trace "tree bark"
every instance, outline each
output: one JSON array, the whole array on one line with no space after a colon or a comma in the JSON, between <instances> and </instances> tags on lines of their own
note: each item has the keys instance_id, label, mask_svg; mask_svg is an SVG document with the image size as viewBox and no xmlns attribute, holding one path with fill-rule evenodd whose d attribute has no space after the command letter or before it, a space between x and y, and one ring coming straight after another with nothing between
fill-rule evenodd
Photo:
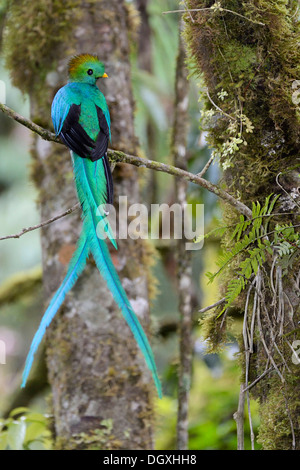
<instances>
[{"instance_id":1,"label":"tree bark","mask_svg":"<svg viewBox=\"0 0 300 470\"><path fill-rule=\"evenodd\" d=\"M179 338L178 393L177 428L177 449L184 450L188 449L189 399L191 381L192 359L193 348L192 329L192 262L191 251L186 250L186 240L184 237L178 241L175 255L177 271L177 287L178 291L180 319ZM188 73L185 64L186 55L182 37L182 24L180 21L179 30L179 40L175 82L174 122L172 136L172 152L175 166L187 170L187 144L188 120L189 86L187 78ZM184 209L187 203L187 196L188 182L181 180L175 180L175 198L181 206L183 220ZM184 233L184 227L182 223L182 233Z\"/></svg>"},{"instance_id":2,"label":"tree bark","mask_svg":"<svg viewBox=\"0 0 300 470\"><path fill-rule=\"evenodd\" d=\"M152 380L134 339L120 312L91 258L84 272L66 298L62 308L47 331L47 361L52 392L56 440L56 449L152 449L151 406ZM105 95L110 109L112 125L112 147L135 153L137 144L134 132L133 114L134 108L131 88L126 6L123 0L100 0L93 2L78 0L62 3L60 12L54 11L54 2L49 2L47 12L43 12L40 2L33 0L28 7L25 2L11 7L7 61L12 71L15 84L30 95L31 119L50 128L50 106L55 93L66 81L66 59L71 55L84 52L97 53L105 65L109 79L101 81L100 88ZM43 141L36 135L32 147L32 174L39 191L39 202L42 221L75 204L76 200L69 152L63 146ZM63 278L81 229L80 213L75 213L42 230L42 253L45 300L47 304ZM146 330L149 326L148 268L150 255L147 248L140 240L118 240L118 252L112 252L113 261L137 316ZM115 185L115 204L118 209L118 195L127 195L128 204L139 201L138 169L121 163L113 173ZM22 60L17 51L24 41L26 58L22 63L23 82L16 69ZM26 40L31 41L26 50Z\"/></svg>"}]
</instances>

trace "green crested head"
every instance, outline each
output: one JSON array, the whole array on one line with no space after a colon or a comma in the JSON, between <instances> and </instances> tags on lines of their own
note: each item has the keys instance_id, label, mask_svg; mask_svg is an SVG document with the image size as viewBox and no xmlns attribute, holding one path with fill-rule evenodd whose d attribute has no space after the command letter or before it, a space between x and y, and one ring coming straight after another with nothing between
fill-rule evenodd
<instances>
[{"instance_id":1,"label":"green crested head","mask_svg":"<svg viewBox=\"0 0 300 470\"><path fill-rule=\"evenodd\" d=\"M107 76L104 65L99 59L96 55L86 54L81 54L76 56L75 56L69 61L68 72L70 82L75 82L86 83L94 85L99 78L106 78Z\"/></svg>"}]
</instances>

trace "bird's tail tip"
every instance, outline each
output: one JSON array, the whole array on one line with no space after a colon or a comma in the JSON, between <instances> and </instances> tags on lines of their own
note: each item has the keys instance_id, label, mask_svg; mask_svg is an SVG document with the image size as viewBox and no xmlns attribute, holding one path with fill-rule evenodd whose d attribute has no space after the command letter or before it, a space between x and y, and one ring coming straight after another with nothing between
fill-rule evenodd
<instances>
[{"instance_id":1,"label":"bird's tail tip","mask_svg":"<svg viewBox=\"0 0 300 470\"><path fill-rule=\"evenodd\" d=\"M157 392L159 398L162 399L163 397L163 395L161 383L157 375L155 375L154 378L154 380Z\"/></svg>"},{"instance_id":2,"label":"bird's tail tip","mask_svg":"<svg viewBox=\"0 0 300 470\"><path fill-rule=\"evenodd\" d=\"M27 378L23 378L22 381L20 388L23 389L26 387Z\"/></svg>"}]
</instances>

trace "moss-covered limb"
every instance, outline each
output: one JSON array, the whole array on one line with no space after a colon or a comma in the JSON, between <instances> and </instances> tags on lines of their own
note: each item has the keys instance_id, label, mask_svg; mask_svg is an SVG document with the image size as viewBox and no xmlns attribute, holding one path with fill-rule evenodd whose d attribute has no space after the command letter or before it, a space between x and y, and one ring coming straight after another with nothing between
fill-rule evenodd
<instances>
[{"instance_id":1,"label":"moss-covered limb","mask_svg":"<svg viewBox=\"0 0 300 470\"><path fill-rule=\"evenodd\" d=\"M21 297L29 295L37 288L41 286L42 278L42 273L40 268L34 268L32 270L16 274L10 278L0 286L0 305L11 303L16 301L20 299Z\"/></svg>"},{"instance_id":2,"label":"moss-covered limb","mask_svg":"<svg viewBox=\"0 0 300 470\"><path fill-rule=\"evenodd\" d=\"M201 186L216 195L235 208L239 212L249 218L252 214L249 208L222 189L211 183L198 175L195 175L187 171L177 167L159 162L128 154L118 150L109 149L108 152L109 159L113 162L121 162L131 164L138 167L143 167L162 172L190 181ZM15 120L43 138L44 140L62 143L53 133L45 129L17 113L6 105L0 104L0 110L11 118Z\"/></svg>"},{"instance_id":3,"label":"moss-covered limb","mask_svg":"<svg viewBox=\"0 0 300 470\"><path fill-rule=\"evenodd\" d=\"M293 99L293 85L300 75L300 26L296 14L298 1L235 0L207 1L187 0L187 9L196 10L185 14L186 27L185 34L193 72L203 80L208 93L203 93L204 110L202 124L207 129L209 143L219 157L223 168L226 191L250 207L258 201L263 205L267 197L273 193L280 196L276 203L275 212L280 214L280 224L299 223L299 186L298 161L300 141L300 111ZM256 383L250 390L260 399L262 406L262 421L260 433L264 448L299 448L300 436L297 413L298 401L296 393L300 382L299 367L291 367L291 351L284 342L285 334L297 339L294 325L299 323L299 287L298 283L299 257L296 252L292 262L287 262L282 270L282 261L276 250L266 257L259 275L250 278L256 285L250 294L247 288L238 299L235 306L244 314L246 327L249 331L252 354L245 347L251 358L244 366L249 368L249 383ZM250 253L244 252L228 268L223 280L221 296L226 292L228 283L235 278L241 263L250 258ZM206 335L217 339L216 314L208 314L205 326ZM229 230L222 240L225 252L230 251L234 248L233 230ZM229 205L224 212L224 219L233 223L238 221ZM268 229L271 233L279 219L273 218ZM272 374L262 375L269 368L271 363L274 369ZM283 172L282 184L278 185L278 175ZM285 381L284 389L281 380L282 376Z\"/></svg>"}]
</instances>

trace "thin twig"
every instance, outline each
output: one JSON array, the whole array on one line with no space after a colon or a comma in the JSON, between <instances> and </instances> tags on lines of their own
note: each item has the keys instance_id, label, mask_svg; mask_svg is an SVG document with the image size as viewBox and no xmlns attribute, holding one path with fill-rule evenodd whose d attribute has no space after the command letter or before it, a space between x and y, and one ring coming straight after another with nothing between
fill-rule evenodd
<instances>
[{"instance_id":1,"label":"thin twig","mask_svg":"<svg viewBox=\"0 0 300 470\"><path fill-rule=\"evenodd\" d=\"M287 415L289 419L291 431L292 437L292 449L295 450L296 446L296 439L294 425L292 417L290 410L289 403L285 393L284 390L282 391L285 402L286 410Z\"/></svg>"},{"instance_id":2,"label":"thin twig","mask_svg":"<svg viewBox=\"0 0 300 470\"><path fill-rule=\"evenodd\" d=\"M251 338L249 333L248 322L248 308L250 296L251 292L253 288L253 282L251 282L251 283L247 293L245 304L244 313L243 328L242 332L243 330L244 347L246 355L246 379L247 377L247 368L248 364L247 355L249 356L249 355L252 351L253 347L251 342ZM247 384L247 379L246 382Z\"/></svg>"},{"instance_id":3,"label":"thin twig","mask_svg":"<svg viewBox=\"0 0 300 470\"><path fill-rule=\"evenodd\" d=\"M215 303L211 305L199 310L199 313L205 313L205 312L210 310L224 303L225 301L226 303L226 299L225 297Z\"/></svg>"},{"instance_id":4,"label":"thin twig","mask_svg":"<svg viewBox=\"0 0 300 470\"><path fill-rule=\"evenodd\" d=\"M245 394L243 388L243 384L241 384L239 397L238 408L236 412L234 413L233 417L236 422L237 430L237 450L244 450L244 416L245 398Z\"/></svg>"},{"instance_id":5,"label":"thin twig","mask_svg":"<svg viewBox=\"0 0 300 470\"><path fill-rule=\"evenodd\" d=\"M257 378L250 384L246 387L245 387L243 391L245 392L250 390L253 387L268 374L275 370L273 366L267 369Z\"/></svg>"},{"instance_id":6,"label":"thin twig","mask_svg":"<svg viewBox=\"0 0 300 470\"><path fill-rule=\"evenodd\" d=\"M189 15L192 22L195 23L195 21L193 17L191 12L189 11L185 0L184 3L183 1L186 11L190 12L189 13Z\"/></svg>"},{"instance_id":7,"label":"thin twig","mask_svg":"<svg viewBox=\"0 0 300 470\"><path fill-rule=\"evenodd\" d=\"M224 11L235 15L247 20L247 21L260 25L265 26L265 23L259 22L251 19L243 15L231 10L222 7L216 8L211 7L207 7L205 8L196 9L176 10L164 11L163 14L180 13L192 12L209 11L215 12L216 11L222 12Z\"/></svg>"},{"instance_id":8,"label":"thin twig","mask_svg":"<svg viewBox=\"0 0 300 470\"><path fill-rule=\"evenodd\" d=\"M212 105L219 111L224 115L230 119L236 122L236 118L235 118L232 116L228 114L219 107L212 99L209 94L208 90L206 89L205 91L208 98Z\"/></svg>"},{"instance_id":9,"label":"thin twig","mask_svg":"<svg viewBox=\"0 0 300 470\"><path fill-rule=\"evenodd\" d=\"M266 343L263 331L261 320L260 304L258 301L257 310L257 323L258 329L260 336L260 338L267 356L278 374L282 382L284 383L285 381L275 362L273 357ZM261 288L260 284L261 278L260 272L258 270L257 279L257 288L258 292L261 292Z\"/></svg>"},{"instance_id":10,"label":"thin twig","mask_svg":"<svg viewBox=\"0 0 300 470\"><path fill-rule=\"evenodd\" d=\"M298 5L294 13L291 17L292 20L295 16L297 16L299 9L299 5Z\"/></svg>"},{"instance_id":11,"label":"thin twig","mask_svg":"<svg viewBox=\"0 0 300 470\"><path fill-rule=\"evenodd\" d=\"M34 226L24 228L18 233L11 235L0 237L0 241L8 239L16 239L29 232L36 230L52 223L70 214L76 210L80 207L80 206L79 202L72 207L67 210L61 214L53 217L50 219Z\"/></svg>"},{"instance_id":12,"label":"thin twig","mask_svg":"<svg viewBox=\"0 0 300 470\"><path fill-rule=\"evenodd\" d=\"M214 152L212 155L201 171L197 174L197 176L202 178L209 168L213 162L216 156L216 155Z\"/></svg>"},{"instance_id":13,"label":"thin twig","mask_svg":"<svg viewBox=\"0 0 300 470\"><path fill-rule=\"evenodd\" d=\"M243 325L243 335L245 354L245 385L248 384L249 379L250 361L250 355L253 350L253 336L249 334L249 330L247 322L248 312L248 307L250 295L255 283L257 283L257 275L253 281L252 281L250 286L248 290L247 297L245 305L245 309ZM254 444L255 438L252 423L250 401L249 393L247 390L246 394L247 398L247 405L250 430L251 444L253 450L254 448ZM245 393L241 384L240 396ZM253 310L251 324L253 320L255 311L253 306ZM255 306L255 297L258 295L255 291L254 304Z\"/></svg>"},{"instance_id":14,"label":"thin twig","mask_svg":"<svg viewBox=\"0 0 300 470\"><path fill-rule=\"evenodd\" d=\"M281 171L280 173L278 173L276 177L276 181L277 185L281 188L293 203L300 209L300 206L294 198L292 198L292 197L281 184L279 181L279 177L283 174L282 173Z\"/></svg>"},{"instance_id":15,"label":"thin twig","mask_svg":"<svg viewBox=\"0 0 300 470\"><path fill-rule=\"evenodd\" d=\"M142 167L166 173L186 180L194 183L204 188L218 196L248 218L251 218L252 212L246 205L239 201L222 189L207 180L189 172L181 169L174 166L128 154L118 150L108 149L108 158L113 162L121 162L131 164L138 167ZM62 143L55 134L39 126L28 119L20 115L7 106L0 103L0 110L10 117L42 137L45 140Z\"/></svg>"}]
</instances>

